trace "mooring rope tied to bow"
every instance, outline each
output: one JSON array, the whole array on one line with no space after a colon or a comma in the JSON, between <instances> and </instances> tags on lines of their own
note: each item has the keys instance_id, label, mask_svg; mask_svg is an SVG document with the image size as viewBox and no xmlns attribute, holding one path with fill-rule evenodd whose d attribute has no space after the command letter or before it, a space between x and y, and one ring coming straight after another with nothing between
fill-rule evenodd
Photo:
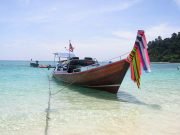
<instances>
[{"instance_id":1,"label":"mooring rope tied to bow","mask_svg":"<svg viewBox=\"0 0 180 135\"><path fill-rule=\"evenodd\" d=\"M46 110L45 108L46 114L46 122L44 132L45 135L48 135L49 125L50 115L51 105L51 101L52 97L59 93L66 88L71 85L74 84L75 81L72 82L72 83L65 85L59 90L53 93L52 92L51 84L52 78L51 80L52 76L53 75L51 75L47 72L44 70L40 70L42 71L47 75L48 83L48 103L47 101L48 104ZM43 73L38 70L39 74L41 74Z\"/></svg>"},{"instance_id":2,"label":"mooring rope tied to bow","mask_svg":"<svg viewBox=\"0 0 180 135\"><path fill-rule=\"evenodd\" d=\"M51 82L50 77L51 76L47 75L48 77L49 92L48 96L49 94L48 101L48 106L46 110L46 119L45 132L44 131L45 135L48 135L49 124L50 116L51 102L52 95L53 96L57 94L66 88L74 83L76 81L74 81L71 83L67 85L66 85L62 88L56 92L54 93L51 92L51 85L50 80Z\"/></svg>"},{"instance_id":3,"label":"mooring rope tied to bow","mask_svg":"<svg viewBox=\"0 0 180 135\"><path fill-rule=\"evenodd\" d=\"M50 116L50 111L51 105L50 107L51 103L51 93L50 80L49 75L48 75L49 89L49 93L48 104L48 108L46 110L47 114L46 112L46 122L45 131L45 135L48 135L49 122Z\"/></svg>"},{"instance_id":4,"label":"mooring rope tied to bow","mask_svg":"<svg viewBox=\"0 0 180 135\"><path fill-rule=\"evenodd\" d=\"M52 95L56 95L57 94L66 88L74 83L75 81L71 83L64 86L64 87L57 91L53 93L50 94Z\"/></svg>"}]
</instances>

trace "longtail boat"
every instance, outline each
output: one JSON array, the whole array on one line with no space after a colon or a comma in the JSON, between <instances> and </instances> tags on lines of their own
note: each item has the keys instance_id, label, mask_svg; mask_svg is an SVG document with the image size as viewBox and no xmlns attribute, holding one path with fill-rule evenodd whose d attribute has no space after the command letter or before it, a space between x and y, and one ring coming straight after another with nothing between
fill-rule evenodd
<instances>
[{"instance_id":1,"label":"longtail boat","mask_svg":"<svg viewBox=\"0 0 180 135\"><path fill-rule=\"evenodd\" d=\"M79 59L79 57L74 57L76 56L72 53L74 48L72 46L70 42L69 49L69 54L61 53L55 53L55 57L59 57L59 61L54 71L53 70L53 75L57 80L71 84L101 90L113 93L117 93L120 86L125 76L128 69L130 68L131 72L131 79L135 82L136 82L138 87L140 87L141 67L142 69L142 66L145 71L150 72L150 63L148 54L147 49L147 43L145 35L143 30L139 30L137 34L137 37L134 46L132 50L126 58L112 62L113 61L110 61L106 63L100 63L95 59L89 58L91 57L86 57L83 59ZM61 60L61 58L67 58L67 60Z\"/></svg>"},{"instance_id":2,"label":"longtail boat","mask_svg":"<svg viewBox=\"0 0 180 135\"><path fill-rule=\"evenodd\" d=\"M31 58L30 66L33 67L38 67L39 65L39 61L36 60L34 63Z\"/></svg>"}]
</instances>

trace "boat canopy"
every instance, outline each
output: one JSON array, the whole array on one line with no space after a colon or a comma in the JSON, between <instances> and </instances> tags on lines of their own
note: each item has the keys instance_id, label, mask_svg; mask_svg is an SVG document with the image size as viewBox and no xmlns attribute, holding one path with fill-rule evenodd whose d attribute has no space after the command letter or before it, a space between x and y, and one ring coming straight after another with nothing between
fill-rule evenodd
<instances>
[{"instance_id":1,"label":"boat canopy","mask_svg":"<svg viewBox=\"0 0 180 135\"><path fill-rule=\"evenodd\" d=\"M68 58L71 57L69 58L75 57L75 54L73 53L68 53L56 52L57 53L52 53L56 56L54 57L63 58Z\"/></svg>"}]
</instances>

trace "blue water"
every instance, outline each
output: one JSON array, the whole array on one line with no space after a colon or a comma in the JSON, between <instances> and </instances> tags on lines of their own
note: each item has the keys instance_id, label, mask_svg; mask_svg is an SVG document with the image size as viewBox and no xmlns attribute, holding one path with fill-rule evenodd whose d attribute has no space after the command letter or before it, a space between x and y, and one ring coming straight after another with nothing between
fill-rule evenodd
<instances>
[{"instance_id":1,"label":"blue water","mask_svg":"<svg viewBox=\"0 0 180 135\"><path fill-rule=\"evenodd\" d=\"M130 78L130 73L128 72L117 95L95 90L73 86L69 86L51 98L50 121L49 119L48 134L51 135L57 135L61 134L66 135L95 135L93 134L102 135L151 135L180 135L180 70L176 70L179 64L152 64L152 72L147 74L143 73L141 84L141 89L137 89L136 84L133 83ZM49 74L51 80L50 83L52 93L64 88L64 84L55 81L51 76L52 70L33 68L29 67L29 61L0 61L0 134L5 135L36 135L45 134L47 105L48 101L48 93L49 89L48 76ZM44 62L45 65L48 62Z\"/></svg>"}]
</instances>

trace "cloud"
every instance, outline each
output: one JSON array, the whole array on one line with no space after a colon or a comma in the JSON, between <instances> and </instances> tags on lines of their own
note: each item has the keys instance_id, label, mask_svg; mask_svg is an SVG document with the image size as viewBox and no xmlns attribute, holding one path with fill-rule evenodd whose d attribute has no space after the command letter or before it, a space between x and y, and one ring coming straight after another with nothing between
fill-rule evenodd
<instances>
[{"instance_id":1,"label":"cloud","mask_svg":"<svg viewBox=\"0 0 180 135\"><path fill-rule=\"evenodd\" d=\"M48 14L44 15L46 14L42 15L37 15L31 16L21 19L22 20L27 22L36 23L40 23L49 22L50 20L49 21L50 16Z\"/></svg>"},{"instance_id":2,"label":"cloud","mask_svg":"<svg viewBox=\"0 0 180 135\"><path fill-rule=\"evenodd\" d=\"M148 40L153 40L159 36L161 36L163 38L171 37L171 34L175 32L177 33L180 28L180 27L174 26L172 26L167 23L163 23L161 24L160 24L156 26L154 26L147 28L146 32L147 34Z\"/></svg>"},{"instance_id":3,"label":"cloud","mask_svg":"<svg viewBox=\"0 0 180 135\"><path fill-rule=\"evenodd\" d=\"M127 10L128 9L132 7L138 3L142 1L143 0L121 0L105 1L107 2L101 1L97 2L93 1L88 1L76 2L72 1L72 2L67 1L61 2L63 1L57 1L53 3L49 2L49 5L43 4L42 6L40 5L35 6L33 9L29 6L31 3L32 5L34 4L32 0L17 0L18 4L23 7L30 7L26 10L28 10L28 12L24 12L21 14L16 15L12 16L8 16L1 19L0 22L18 22L16 23L23 22L37 23L58 22L79 22L83 21L87 19L89 20L96 17L103 17L104 14L110 13ZM18 10L22 12L20 7L20 9Z\"/></svg>"},{"instance_id":4,"label":"cloud","mask_svg":"<svg viewBox=\"0 0 180 135\"><path fill-rule=\"evenodd\" d=\"M180 28L180 27L174 26L172 26L167 23L162 23L160 24L155 26L151 26L146 28L144 28L146 35L146 36L149 41L153 40L159 36L160 36L164 39L165 38L171 37L171 34L175 32L177 33ZM112 32L112 35L121 39L126 39L124 40L131 41L133 39L135 39L136 33L138 31L114 31L116 32Z\"/></svg>"},{"instance_id":5,"label":"cloud","mask_svg":"<svg viewBox=\"0 0 180 135\"><path fill-rule=\"evenodd\" d=\"M17 1L21 4L20 5L26 6L30 4L31 2L31 0L19 0Z\"/></svg>"},{"instance_id":6,"label":"cloud","mask_svg":"<svg viewBox=\"0 0 180 135\"><path fill-rule=\"evenodd\" d=\"M88 6L84 3L83 2L81 6L76 6L79 8L73 12L74 13L68 11L67 14L68 14L68 18L66 18L67 20L74 21L79 21L96 16L102 16L104 14L115 12L122 11L126 10L141 2L143 0L119 0L118 2L116 1L109 1L105 3L100 2L98 3L94 6L90 5L94 2L90 3L92 2L87 3L89 4ZM72 11L74 9L73 7Z\"/></svg>"},{"instance_id":7,"label":"cloud","mask_svg":"<svg viewBox=\"0 0 180 135\"><path fill-rule=\"evenodd\" d=\"M180 0L174 0L174 1L180 8Z\"/></svg>"},{"instance_id":8,"label":"cloud","mask_svg":"<svg viewBox=\"0 0 180 135\"><path fill-rule=\"evenodd\" d=\"M118 31L114 32L111 34L121 39L127 40L131 40L134 36L135 38L135 33L130 31Z\"/></svg>"},{"instance_id":9,"label":"cloud","mask_svg":"<svg viewBox=\"0 0 180 135\"><path fill-rule=\"evenodd\" d=\"M116 3L111 4L101 7L97 7L99 8L94 11L94 12L99 13L104 13L109 12L120 11L125 10L135 5L141 1L142 0L125 0L127 1L123 1Z\"/></svg>"},{"instance_id":10,"label":"cloud","mask_svg":"<svg viewBox=\"0 0 180 135\"><path fill-rule=\"evenodd\" d=\"M54 14L56 14L57 10L57 8L55 7L48 7L47 9L39 11L38 13L32 12L32 15L27 16L23 18L24 21L38 23L49 22L53 21Z\"/></svg>"}]
</instances>

